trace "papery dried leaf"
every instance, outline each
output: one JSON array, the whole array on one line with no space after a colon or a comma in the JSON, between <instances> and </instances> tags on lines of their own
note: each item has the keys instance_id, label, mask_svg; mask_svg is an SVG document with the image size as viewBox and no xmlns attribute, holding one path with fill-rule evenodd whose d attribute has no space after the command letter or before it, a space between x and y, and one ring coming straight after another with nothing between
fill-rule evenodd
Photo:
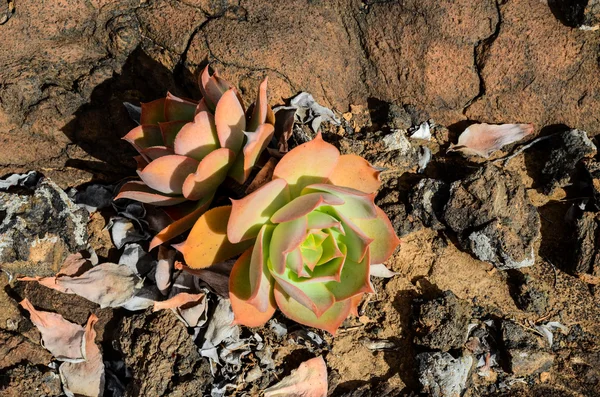
<instances>
[{"instance_id":1,"label":"papery dried leaf","mask_svg":"<svg viewBox=\"0 0 600 397\"><path fill-rule=\"evenodd\" d=\"M68 397L78 396L95 397L103 397L105 380L105 371L104 364L101 353L95 342L96 333L94 329L94 326L98 319L93 313L89 318L85 331L85 361L76 363L64 363L58 368L63 386L63 390Z\"/></svg>"},{"instance_id":2,"label":"papery dried leaf","mask_svg":"<svg viewBox=\"0 0 600 397\"><path fill-rule=\"evenodd\" d=\"M171 285L171 277L173 270L175 256L176 252L163 246L159 247L158 260L155 272L155 278L156 284L158 288L163 295L166 295Z\"/></svg>"},{"instance_id":3,"label":"papery dried leaf","mask_svg":"<svg viewBox=\"0 0 600 397\"><path fill-rule=\"evenodd\" d=\"M78 295L98 304L103 308L108 307L120 307L135 295L141 281L137 275L130 269L126 266L112 263L104 263L94 267L88 271L79 276L71 277L72 276L49 277L40 279L28 278L21 278L20 281L36 281L45 286L59 291L65 293Z\"/></svg>"},{"instance_id":4,"label":"papery dried leaf","mask_svg":"<svg viewBox=\"0 0 600 397\"><path fill-rule=\"evenodd\" d=\"M510 124L492 125L484 123L482 124L474 124L470 126L460 135L456 146L451 145L449 151L460 151L468 155L478 155L487 158L494 152L509 144L520 140L524 137L533 133L534 129L533 124Z\"/></svg>"},{"instance_id":5,"label":"papery dried leaf","mask_svg":"<svg viewBox=\"0 0 600 397\"><path fill-rule=\"evenodd\" d=\"M19 303L30 315L30 319L40 332L42 337L43 345L56 359L63 361L81 361L85 359L84 348L84 328L77 324L72 323L62 317L60 314L36 310L27 298Z\"/></svg>"},{"instance_id":6,"label":"papery dried leaf","mask_svg":"<svg viewBox=\"0 0 600 397\"><path fill-rule=\"evenodd\" d=\"M179 293L164 301L155 302L153 310L156 311L166 309L172 309L188 327L195 327L201 325L199 323L203 317L206 317L207 305L205 293L194 294L186 293Z\"/></svg>"},{"instance_id":7,"label":"papery dried leaf","mask_svg":"<svg viewBox=\"0 0 600 397\"><path fill-rule=\"evenodd\" d=\"M317 357L304 362L295 370L291 374L275 385L265 390L265 397L326 397L328 389L327 378L327 369L325 361L322 357Z\"/></svg>"},{"instance_id":8,"label":"papery dried leaf","mask_svg":"<svg viewBox=\"0 0 600 397\"><path fill-rule=\"evenodd\" d=\"M236 261L232 259L218 263L217 263L207 268L201 269L193 269L178 261L175 262L175 269L184 271L193 275L205 283L218 295L227 299L229 292L229 286L230 274L233 266Z\"/></svg>"},{"instance_id":9,"label":"papery dried leaf","mask_svg":"<svg viewBox=\"0 0 600 397\"><path fill-rule=\"evenodd\" d=\"M74 253L76 254L71 254L66 258L56 276L75 276L80 274L88 270L92 267L92 263L88 258L84 257L81 252Z\"/></svg>"}]
</instances>

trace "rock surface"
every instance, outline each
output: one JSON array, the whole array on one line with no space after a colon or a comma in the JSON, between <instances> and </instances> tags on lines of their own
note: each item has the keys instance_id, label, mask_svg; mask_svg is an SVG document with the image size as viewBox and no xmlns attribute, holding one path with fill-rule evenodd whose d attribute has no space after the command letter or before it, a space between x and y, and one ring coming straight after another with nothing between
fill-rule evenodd
<instances>
[{"instance_id":1,"label":"rock surface","mask_svg":"<svg viewBox=\"0 0 600 397\"><path fill-rule=\"evenodd\" d=\"M64 191L48 178L42 178L32 191L26 190L16 193L0 191L0 268L11 273L15 273L28 276L48 276L55 275L66 257L70 254L86 248L87 242L87 226L88 214L86 210L78 207L71 201Z\"/></svg>"},{"instance_id":2,"label":"rock surface","mask_svg":"<svg viewBox=\"0 0 600 397\"><path fill-rule=\"evenodd\" d=\"M540 237L540 219L537 211L526 194L525 189L519 176L504 170L492 164L488 164L471 176L451 184L450 198L445 208L444 220L451 230L457 233L461 246L472 253L476 258L490 263L501 269L512 269L534 265L534 245Z\"/></svg>"},{"instance_id":3,"label":"rock surface","mask_svg":"<svg viewBox=\"0 0 600 397\"><path fill-rule=\"evenodd\" d=\"M460 397L464 391L473 362L472 356L463 356L459 358L454 358L451 354L438 352L432 353L419 353L416 357L418 365L418 376L424 392L433 397Z\"/></svg>"},{"instance_id":4,"label":"rock surface","mask_svg":"<svg viewBox=\"0 0 600 397\"><path fill-rule=\"evenodd\" d=\"M448 126L466 119L488 122L532 122L538 126L561 123L593 132L599 122L595 107L600 98L600 76L598 62L600 36L597 31L586 31L564 25L563 13L552 4L565 2L532 0L500 2L459 0L446 3L433 0L383 1L310 1L266 2L259 0L118 1L114 0L44 2L25 0L13 3L15 12L0 27L3 39L0 48L0 174L41 168L61 186L77 185L99 175L116 177L133 172L132 151L120 138L133 126L121 102L148 101L164 95L167 89L178 95L198 97L194 76L208 60L250 100L257 82L267 74L274 104L303 90L311 93L319 103L345 113L351 103L368 105L367 97L401 108L407 106ZM583 11L585 18L597 18L597 0L592 0Z\"/></svg>"},{"instance_id":5,"label":"rock surface","mask_svg":"<svg viewBox=\"0 0 600 397\"><path fill-rule=\"evenodd\" d=\"M543 340L539 337L527 331L519 325L510 321L503 321L501 329L503 342L507 352L511 372L516 376L525 376L548 370L552 365L554 361L554 355L548 352Z\"/></svg>"}]
</instances>

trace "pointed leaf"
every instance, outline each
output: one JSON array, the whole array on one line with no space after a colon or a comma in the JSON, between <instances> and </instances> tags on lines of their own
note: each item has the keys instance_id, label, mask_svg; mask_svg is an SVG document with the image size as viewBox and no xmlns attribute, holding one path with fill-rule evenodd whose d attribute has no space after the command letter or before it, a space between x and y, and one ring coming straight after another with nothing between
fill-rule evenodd
<instances>
[{"instance_id":1,"label":"pointed leaf","mask_svg":"<svg viewBox=\"0 0 600 397\"><path fill-rule=\"evenodd\" d=\"M232 86L227 82L219 77L218 73L216 71L211 77L209 70L209 66L206 66L201 75L199 80L200 84L199 84L201 92L206 103L209 108L214 109L224 93Z\"/></svg>"},{"instance_id":2,"label":"pointed leaf","mask_svg":"<svg viewBox=\"0 0 600 397\"><path fill-rule=\"evenodd\" d=\"M196 108L195 113L196 115L200 113L201 112L211 112L205 99L203 97L198 104Z\"/></svg>"},{"instance_id":3,"label":"pointed leaf","mask_svg":"<svg viewBox=\"0 0 600 397\"><path fill-rule=\"evenodd\" d=\"M243 149L242 154L238 156L230 174L238 183L243 184L250 175L251 172L260 155L268 145L273 135L274 130L272 124L262 124L257 128L256 132L245 132L247 139Z\"/></svg>"},{"instance_id":4,"label":"pointed leaf","mask_svg":"<svg viewBox=\"0 0 600 397\"><path fill-rule=\"evenodd\" d=\"M276 284L274 290L274 294L277 305L284 315L296 322L309 326L325 330L334 335L341 324L348 316L352 305L350 300L335 303L333 306L319 317L314 314L315 313L287 295L280 286Z\"/></svg>"},{"instance_id":5,"label":"pointed leaf","mask_svg":"<svg viewBox=\"0 0 600 397\"><path fill-rule=\"evenodd\" d=\"M178 155L169 155L154 160L138 174L144 183L153 189L163 193L170 194L174 193L181 194L182 192L183 183L189 174L196 172L199 162L191 158Z\"/></svg>"},{"instance_id":6,"label":"pointed leaf","mask_svg":"<svg viewBox=\"0 0 600 397\"><path fill-rule=\"evenodd\" d=\"M215 123L220 146L230 148L235 154L241 151L245 136L243 132L245 129L245 116L243 108L234 90L231 89L223 94L216 106L215 115Z\"/></svg>"},{"instance_id":7,"label":"pointed leaf","mask_svg":"<svg viewBox=\"0 0 600 397\"><path fill-rule=\"evenodd\" d=\"M277 165L274 172L274 178L281 178L287 181L290 186L292 197L296 197L305 186L317 183L325 182L329 177L335 168L340 155L338 150L332 145L324 141L320 133L316 137L316 138L293 149L285 156L280 161Z\"/></svg>"},{"instance_id":8,"label":"pointed leaf","mask_svg":"<svg viewBox=\"0 0 600 397\"><path fill-rule=\"evenodd\" d=\"M373 219L355 219L353 220L356 226L367 236L373 240L369 246L371 254L371 263L375 264L385 262L393 253L400 242L390 221L385 212L378 207L376 207L377 217Z\"/></svg>"},{"instance_id":9,"label":"pointed leaf","mask_svg":"<svg viewBox=\"0 0 600 397\"><path fill-rule=\"evenodd\" d=\"M288 268L282 274L272 273L275 279L275 284L295 301L299 303L306 308L312 311L317 317L321 317L325 312L333 306L336 301L335 297L331 291L324 283L306 283L297 280L297 275Z\"/></svg>"},{"instance_id":10,"label":"pointed leaf","mask_svg":"<svg viewBox=\"0 0 600 397\"><path fill-rule=\"evenodd\" d=\"M158 125L151 125L143 124L136 127L126 134L122 139L128 142L139 152L146 148L154 146L159 146L163 144L161 131Z\"/></svg>"},{"instance_id":11,"label":"pointed leaf","mask_svg":"<svg viewBox=\"0 0 600 397\"><path fill-rule=\"evenodd\" d=\"M161 157L174 154L173 151L165 146L153 146L144 149L140 152L143 156L151 161L152 161Z\"/></svg>"},{"instance_id":12,"label":"pointed leaf","mask_svg":"<svg viewBox=\"0 0 600 397\"><path fill-rule=\"evenodd\" d=\"M202 200L198 201L192 211L182 216L159 232L152 240L149 247L149 251L160 245L183 233L192 228L201 215L205 213L209 207L213 199L213 195L202 197Z\"/></svg>"},{"instance_id":13,"label":"pointed leaf","mask_svg":"<svg viewBox=\"0 0 600 397\"><path fill-rule=\"evenodd\" d=\"M305 216L291 221L281 223L275 226L269 245L269 257L274 273L283 274L286 264L286 260L287 254L291 252L302 244L307 235L307 220Z\"/></svg>"},{"instance_id":14,"label":"pointed leaf","mask_svg":"<svg viewBox=\"0 0 600 397\"><path fill-rule=\"evenodd\" d=\"M164 108L165 108L165 98L161 98L150 102L141 104L141 112L140 125L155 125L161 122L166 121Z\"/></svg>"},{"instance_id":15,"label":"pointed leaf","mask_svg":"<svg viewBox=\"0 0 600 397\"><path fill-rule=\"evenodd\" d=\"M303 217L319 207L323 205L331 205L338 206L344 204L344 200L334 195L326 193L308 193L293 199L293 200L276 211L271 218L271 222L278 223L290 221L298 218Z\"/></svg>"},{"instance_id":16,"label":"pointed leaf","mask_svg":"<svg viewBox=\"0 0 600 397\"><path fill-rule=\"evenodd\" d=\"M115 199L115 200L123 198L135 200L144 203L151 204L157 206L169 206L178 204L187 200L182 196L170 196L159 193L149 187L142 182L138 181L131 181L124 184Z\"/></svg>"},{"instance_id":17,"label":"pointed leaf","mask_svg":"<svg viewBox=\"0 0 600 397\"><path fill-rule=\"evenodd\" d=\"M265 123L267 119L268 104L267 91L267 82L268 78L266 76L259 88L256 101L254 105L253 113L249 122L248 131L255 131L258 127L260 125Z\"/></svg>"},{"instance_id":18,"label":"pointed leaf","mask_svg":"<svg viewBox=\"0 0 600 397\"><path fill-rule=\"evenodd\" d=\"M375 193L369 194L352 188L336 186L329 184L314 184L306 187L301 191L303 195L316 192L324 192L332 194L340 198L344 201L344 205L338 205L334 208L340 213L351 219L360 218L374 218L377 216L376 207L374 203Z\"/></svg>"},{"instance_id":19,"label":"pointed leaf","mask_svg":"<svg viewBox=\"0 0 600 397\"><path fill-rule=\"evenodd\" d=\"M270 242L274 227L270 225L264 225L260 231L253 248L249 270L249 283L251 293L247 300L248 303L254 305L260 312L266 312L273 299L272 294L272 287L273 281L268 268L269 242Z\"/></svg>"},{"instance_id":20,"label":"pointed leaf","mask_svg":"<svg viewBox=\"0 0 600 397\"><path fill-rule=\"evenodd\" d=\"M166 121L174 121L178 120L189 121L193 120L198 103L194 101L188 99L182 98L175 96L170 93L167 93L167 97L165 99L165 109L164 107L165 117Z\"/></svg>"},{"instance_id":21,"label":"pointed leaf","mask_svg":"<svg viewBox=\"0 0 600 397\"><path fill-rule=\"evenodd\" d=\"M211 152L202 159L195 173L189 175L184 182L182 191L184 196L191 200L197 200L206 196L212 196L220 185L225 179L229 170L235 158L235 154L230 150L226 148L221 148Z\"/></svg>"},{"instance_id":22,"label":"pointed leaf","mask_svg":"<svg viewBox=\"0 0 600 397\"><path fill-rule=\"evenodd\" d=\"M215 123L213 115L207 112L200 112L195 116L194 121L186 124L177 135L174 142L174 149L176 154L188 156L200 161L211 152L219 148L218 140Z\"/></svg>"},{"instance_id":23,"label":"pointed leaf","mask_svg":"<svg viewBox=\"0 0 600 397\"><path fill-rule=\"evenodd\" d=\"M287 183L283 180L275 180L266 184L257 190L245 197L239 200L232 200L232 208L231 215L227 229L228 238L233 243L237 243L244 240L256 237L260 229L278 209L289 202L289 192Z\"/></svg>"},{"instance_id":24,"label":"pointed leaf","mask_svg":"<svg viewBox=\"0 0 600 397\"><path fill-rule=\"evenodd\" d=\"M234 323L253 327L262 326L272 317L275 311L275 304L270 283L265 284L264 287L256 291L261 294L266 293L267 297L261 297L261 306L264 306L264 310L260 310L253 304L248 302L254 295L251 287L250 276L250 272L252 253L253 249L249 248L236 262L231 273L229 286L231 306L235 317Z\"/></svg>"},{"instance_id":25,"label":"pointed leaf","mask_svg":"<svg viewBox=\"0 0 600 397\"><path fill-rule=\"evenodd\" d=\"M192 229L186 242L176 247L184 255L187 265L193 268L203 268L223 261L241 253L254 242L250 241L239 244L231 244L227 238L227 224L233 209L229 206L212 208L202 215L198 220Z\"/></svg>"},{"instance_id":26,"label":"pointed leaf","mask_svg":"<svg viewBox=\"0 0 600 397\"><path fill-rule=\"evenodd\" d=\"M373 193L378 190L381 184L379 177L380 171L371 166L368 161L361 157L353 154L341 155L335 168L329 177L330 184L339 186L352 188L367 193Z\"/></svg>"}]
</instances>

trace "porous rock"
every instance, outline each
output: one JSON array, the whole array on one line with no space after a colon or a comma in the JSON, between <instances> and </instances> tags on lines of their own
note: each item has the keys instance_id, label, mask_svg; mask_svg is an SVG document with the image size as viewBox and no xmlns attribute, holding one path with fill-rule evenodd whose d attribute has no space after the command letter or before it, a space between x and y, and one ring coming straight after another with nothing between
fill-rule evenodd
<instances>
[{"instance_id":1,"label":"porous rock","mask_svg":"<svg viewBox=\"0 0 600 397\"><path fill-rule=\"evenodd\" d=\"M449 185L443 181L427 178L420 180L409 196L409 202L412 209L411 215L420 220L423 226L437 230L443 230L445 227L441 220L443 215L443 210L449 195Z\"/></svg>"},{"instance_id":2,"label":"porous rock","mask_svg":"<svg viewBox=\"0 0 600 397\"><path fill-rule=\"evenodd\" d=\"M450 291L446 291L442 296L433 300L420 304L415 307L415 321L414 326L416 335L415 342L420 345L432 350L448 351L452 349L457 349L461 347L465 341L467 335L468 325L471 317L468 303L459 299Z\"/></svg>"},{"instance_id":3,"label":"porous rock","mask_svg":"<svg viewBox=\"0 0 600 397\"><path fill-rule=\"evenodd\" d=\"M542 287L540 282L527 275L526 275L522 281L516 285L515 298L515 302L519 309L529 312L535 313L541 316L547 312L549 303L549 297L547 292Z\"/></svg>"},{"instance_id":4,"label":"porous rock","mask_svg":"<svg viewBox=\"0 0 600 397\"><path fill-rule=\"evenodd\" d=\"M473 360L472 356L468 355L455 358L449 353L437 352L427 352L416 355L418 379L422 386L423 391L429 395L435 397L457 397L461 396L464 390L473 364Z\"/></svg>"},{"instance_id":5,"label":"porous rock","mask_svg":"<svg viewBox=\"0 0 600 397\"><path fill-rule=\"evenodd\" d=\"M545 371L551 367L554 361L554 355L547 351L545 343L539 336L527 331L522 327L511 321L502 321L501 331L504 347L506 348L509 365L511 372L516 376L524 376Z\"/></svg>"},{"instance_id":6,"label":"porous rock","mask_svg":"<svg viewBox=\"0 0 600 397\"><path fill-rule=\"evenodd\" d=\"M469 177L452 183L450 190L450 198L445 208L444 219L449 228L457 234L459 242L462 248L469 251L480 260L488 262L501 269L513 269L534 265L534 245L540 237L540 219L536 209L532 204L518 175L500 168L492 164L488 164Z\"/></svg>"},{"instance_id":7,"label":"porous rock","mask_svg":"<svg viewBox=\"0 0 600 397\"><path fill-rule=\"evenodd\" d=\"M563 132L551 140L552 148L547 154L548 159L545 163L542 170L542 179L544 194L551 195L555 189L566 186L575 172L578 164L584 158L593 156L596 152L596 147L588 137L586 132L575 129Z\"/></svg>"},{"instance_id":8,"label":"porous rock","mask_svg":"<svg viewBox=\"0 0 600 397\"><path fill-rule=\"evenodd\" d=\"M575 248L572 266L572 271L577 274L585 274L600 275L600 251L598 245L598 226L600 221L597 213L585 211L581 215L576 221L574 239L573 244Z\"/></svg>"},{"instance_id":9,"label":"porous rock","mask_svg":"<svg viewBox=\"0 0 600 397\"><path fill-rule=\"evenodd\" d=\"M34 397L43 396L48 397L63 396L59 375L48 368L44 369L40 366L26 365L19 365L8 369L1 374L0 393L1 397Z\"/></svg>"},{"instance_id":10,"label":"porous rock","mask_svg":"<svg viewBox=\"0 0 600 397\"><path fill-rule=\"evenodd\" d=\"M88 236L87 230L88 212L71 201L65 192L48 178L42 178L32 192L28 191L15 192L5 191L0 192L0 268L11 273L16 273L28 276L50 276L56 274L66 257L70 254L86 248Z\"/></svg>"}]
</instances>

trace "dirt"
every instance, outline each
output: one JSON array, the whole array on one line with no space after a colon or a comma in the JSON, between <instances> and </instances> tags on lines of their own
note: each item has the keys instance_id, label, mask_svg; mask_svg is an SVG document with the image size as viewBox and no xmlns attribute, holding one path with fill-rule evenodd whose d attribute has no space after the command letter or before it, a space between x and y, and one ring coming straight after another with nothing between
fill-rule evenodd
<instances>
[{"instance_id":1,"label":"dirt","mask_svg":"<svg viewBox=\"0 0 600 397\"><path fill-rule=\"evenodd\" d=\"M326 342L318 347L289 335L299 329L279 315L290 333L279 339L268 328L257 330L271 348L275 367L250 384L231 391L232 395L257 395L306 359L322 353L328 365L331 396L409 395L421 391L416 355L441 351L464 355L469 346L464 324L479 324L479 341L498 353L498 365L484 376L472 367L466 386L466 396L600 396L600 300L597 287L586 283L578 274L600 275L597 253L598 180L592 151L578 150L550 155L568 144L543 141L507 163L484 164L444 152L469 122L533 122L536 137L578 128L594 139L600 132L600 33L577 28L598 23L598 2L591 0L582 10L565 7L562 1L517 0L440 2L433 0L381 1L359 0L268 2L253 0L114 1L110 0L44 2L25 0L13 3L14 11L0 29L0 175L37 169L64 189L90 182L113 182L134 174L133 152L120 138L134 126L121 102L149 101L170 92L187 97L200 97L195 83L199 70L208 62L239 89L244 98L252 98L258 81L268 75L271 104L278 104L300 91L310 92L318 102L343 114L341 127L325 127L324 135L344 152L360 154L385 169L377 203L387 212L403 244L386 265L399 275L374 282L377 292L362 302L358 318L347 320L336 337L317 332ZM130 314L122 310L102 309L79 297L13 281L0 272L0 396L59 396L61 382L48 366L51 357L39 343L39 334L16 303L27 297L36 308L58 312L82 325L92 311L101 318L96 328L110 377L108 395L202 395L214 381L206 358L200 357L189 333L171 312ZM486 214L487 235L508 243L495 251L513 252L519 262L533 247L533 265L504 271L473 256L468 236ZM68 241L61 247L40 245L36 256L28 250L14 267L40 276L48 274L68 252L81 248ZM119 257L105 228L108 218L98 211L88 221L89 242L102 259ZM416 143L398 136L391 151L382 140L396 129L405 130L426 120L434 120L433 141ZM556 320L570 329L567 335L555 331L552 347L533 331L535 326ZM502 332L511 323L536 343L511 345ZM428 146L434 158L423 173L418 173L420 146ZM488 197L491 180L502 208L480 206ZM474 195L472 202L449 197L450 186L465 187L464 196ZM461 209L468 203L472 216L448 215L447 208ZM377 340L393 344L393 348L372 350ZM583 210L576 208L581 197L588 198ZM534 358L515 362L521 352ZM245 363L261 360L252 354ZM490 330L480 324L491 319ZM30 270L33 262L43 267Z\"/></svg>"}]
</instances>

